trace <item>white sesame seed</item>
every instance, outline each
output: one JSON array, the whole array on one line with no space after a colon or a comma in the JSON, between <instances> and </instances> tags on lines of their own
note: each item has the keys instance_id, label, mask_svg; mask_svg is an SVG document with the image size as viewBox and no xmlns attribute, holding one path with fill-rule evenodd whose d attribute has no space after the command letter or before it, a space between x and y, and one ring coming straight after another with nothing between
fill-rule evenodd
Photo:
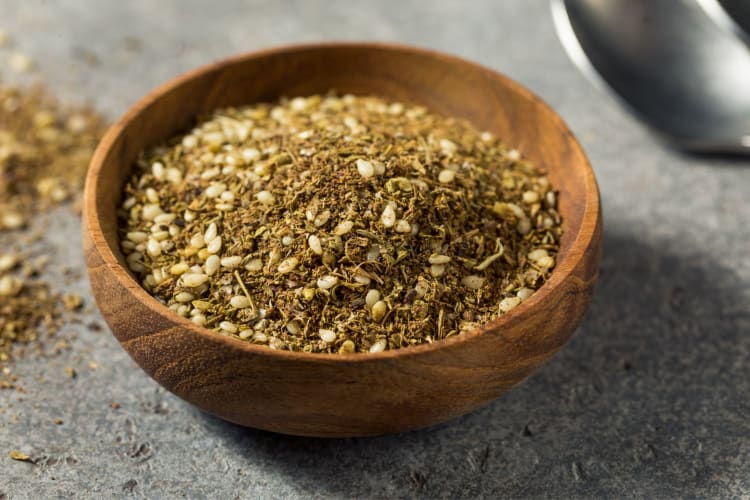
<instances>
[{"instance_id":1,"label":"white sesame seed","mask_svg":"<svg viewBox=\"0 0 750 500\"><path fill-rule=\"evenodd\" d=\"M527 204L533 204L539 202L539 195L537 192L528 190L530 191L525 191L522 195L522 201Z\"/></svg>"},{"instance_id":2,"label":"white sesame seed","mask_svg":"<svg viewBox=\"0 0 750 500\"><path fill-rule=\"evenodd\" d=\"M515 149L511 149L513 150L508 151L506 155L509 160L513 161L517 161L521 159L521 152Z\"/></svg>"},{"instance_id":3,"label":"white sesame seed","mask_svg":"<svg viewBox=\"0 0 750 500\"><path fill-rule=\"evenodd\" d=\"M229 333L237 333L238 331L238 326L233 323L229 321L223 321L219 323L219 328Z\"/></svg>"},{"instance_id":4,"label":"white sesame seed","mask_svg":"<svg viewBox=\"0 0 750 500\"><path fill-rule=\"evenodd\" d=\"M212 222L207 229L204 234L204 238L205 242L209 242L213 240L217 237L218 233L218 229L216 223Z\"/></svg>"},{"instance_id":5,"label":"white sesame seed","mask_svg":"<svg viewBox=\"0 0 750 500\"><path fill-rule=\"evenodd\" d=\"M171 167L166 170L165 176L168 181L172 184L178 184L182 182L183 178L182 173L178 168Z\"/></svg>"},{"instance_id":6,"label":"white sesame seed","mask_svg":"<svg viewBox=\"0 0 750 500\"><path fill-rule=\"evenodd\" d=\"M249 300L246 296L242 295L235 295L230 300L230 305L237 309L243 309L248 308L252 305Z\"/></svg>"},{"instance_id":7,"label":"white sesame seed","mask_svg":"<svg viewBox=\"0 0 750 500\"><path fill-rule=\"evenodd\" d=\"M158 204L160 200L159 196L156 190L152 188L147 188L145 191L145 195L148 201L154 204ZM155 221L155 216L154 219Z\"/></svg>"},{"instance_id":8,"label":"white sesame seed","mask_svg":"<svg viewBox=\"0 0 750 500\"><path fill-rule=\"evenodd\" d=\"M364 178L370 178L375 175L375 171L374 167L372 163L366 160L358 159L356 162L356 168L360 175Z\"/></svg>"},{"instance_id":9,"label":"white sesame seed","mask_svg":"<svg viewBox=\"0 0 750 500\"><path fill-rule=\"evenodd\" d=\"M167 225L171 223L176 217L176 215L171 213L162 213L154 218L154 223L160 225Z\"/></svg>"},{"instance_id":10,"label":"white sesame seed","mask_svg":"<svg viewBox=\"0 0 750 500\"><path fill-rule=\"evenodd\" d=\"M130 232L126 233L126 238L131 241L135 243L140 243L144 242L148 239L148 235L146 232L138 231Z\"/></svg>"},{"instance_id":11,"label":"white sesame seed","mask_svg":"<svg viewBox=\"0 0 750 500\"><path fill-rule=\"evenodd\" d=\"M322 245L318 236L311 234L308 238L308 245L313 253L321 256L323 252Z\"/></svg>"},{"instance_id":12,"label":"white sesame seed","mask_svg":"<svg viewBox=\"0 0 750 500\"><path fill-rule=\"evenodd\" d=\"M152 165L152 174L155 179L159 180L163 180L165 176L165 169L164 165L160 162L154 162Z\"/></svg>"},{"instance_id":13,"label":"white sesame seed","mask_svg":"<svg viewBox=\"0 0 750 500\"><path fill-rule=\"evenodd\" d=\"M536 262L543 258L548 256L548 253L546 249L540 248L538 248L531 251L527 254L527 258L532 262Z\"/></svg>"},{"instance_id":14,"label":"white sesame seed","mask_svg":"<svg viewBox=\"0 0 750 500\"><path fill-rule=\"evenodd\" d=\"M554 267L555 263L555 261L553 257L549 256L545 256L537 261L537 265L542 268L548 269Z\"/></svg>"},{"instance_id":15,"label":"white sesame seed","mask_svg":"<svg viewBox=\"0 0 750 500\"><path fill-rule=\"evenodd\" d=\"M398 233L410 233L411 231L411 224L407 221L403 219L399 219L401 220L398 220L395 226L395 231Z\"/></svg>"},{"instance_id":16,"label":"white sesame seed","mask_svg":"<svg viewBox=\"0 0 750 500\"><path fill-rule=\"evenodd\" d=\"M325 210L322 212L314 217L313 223L315 227L320 227L326 224L330 218L331 214L330 210Z\"/></svg>"},{"instance_id":17,"label":"white sesame seed","mask_svg":"<svg viewBox=\"0 0 750 500\"><path fill-rule=\"evenodd\" d=\"M151 238L156 241L161 242L169 238L171 234L167 231L157 231L151 235Z\"/></svg>"},{"instance_id":18,"label":"white sesame seed","mask_svg":"<svg viewBox=\"0 0 750 500\"><path fill-rule=\"evenodd\" d=\"M521 303L521 299L518 297L508 297L501 300L498 307L500 311L504 313L508 312L516 307Z\"/></svg>"},{"instance_id":19,"label":"white sesame seed","mask_svg":"<svg viewBox=\"0 0 750 500\"><path fill-rule=\"evenodd\" d=\"M182 146L186 149L192 149L196 147L198 143L198 142L197 138L193 135L186 135L182 140Z\"/></svg>"},{"instance_id":20,"label":"white sesame seed","mask_svg":"<svg viewBox=\"0 0 750 500\"><path fill-rule=\"evenodd\" d=\"M441 264L430 265L430 274L434 277L441 277L445 272L445 265Z\"/></svg>"},{"instance_id":21,"label":"white sesame seed","mask_svg":"<svg viewBox=\"0 0 750 500\"><path fill-rule=\"evenodd\" d=\"M215 182L217 183L212 183L209 187L205 189L204 193L207 197L211 198L215 198L220 196L227 188L226 184L221 182Z\"/></svg>"},{"instance_id":22,"label":"white sesame seed","mask_svg":"<svg viewBox=\"0 0 750 500\"><path fill-rule=\"evenodd\" d=\"M180 275L186 273L189 268L188 264L183 262L182 262L175 264L170 267L170 274L175 275Z\"/></svg>"},{"instance_id":23,"label":"white sesame seed","mask_svg":"<svg viewBox=\"0 0 750 500\"><path fill-rule=\"evenodd\" d=\"M129 197L123 202L122 207L125 210L130 210L137 202L136 198L131 196L132 197Z\"/></svg>"},{"instance_id":24,"label":"white sesame seed","mask_svg":"<svg viewBox=\"0 0 750 500\"><path fill-rule=\"evenodd\" d=\"M214 275L219 269L220 265L220 258L216 255L211 255L207 257L204 267L206 274L210 276Z\"/></svg>"},{"instance_id":25,"label":"white sesame seed","mask_svg":"<svg viewBox=\"0 0 750 500\"><path fill-rule=\"evenodd\" d=\"M385 207L381 215L381 222L386 228L390 228L394 226L396 222L396 215L394 207L388 203Z\"/></svg>"},{"instance_id":26,"label":"white sesame seed","mask_svg":"<svg viewBox=\"0 0 750 500\"><path fill-rule=\"evenodd\" d=\"M195 324L199 326L204 326L207 322L207 318L202 314L197 314L191 317L191 321Z\"/></svg>"},{"instance_id":27,"label":"white sesame seed","mask_svg":"<svg viewBox=\"0 0 750 500\"><path fill-rule=\"evenodd\" d=\"M0 296L14 296L18 294L23 287L23 282L18 278L11 276L6 275L0 278Z\"/></svg>"},{"instance_id":28,"label":"white sesame seed","mask_svg":"<svg viewBox=\"0 0 750 500\"><path fill-rule=\"evenodd\" d=\"M191 293L187 292L181 292L177 294L174 296L176 302L181 303L186 303L195 300L195 295Z\"/></svg>"},{"instance_id":29,"label":"white sesame seed","mask_svg":"<svg viewBox=\"0 0 750 500\"><path fill-rule=\"evenodd\" d=\"M448 169L444 169L439 173L438 178L439 183L448 184L453 182L456 176L456 171Z\"/></svg>"},{"instance_id":30,"label":"white sesame seed","mask_svg":"<svg viewBox=\"0 0 750 500\"><path fill-rule=\"evenodd\" d=\"M281 244L285 246L289 246L294 242L294 238L293 237L289 235L286 235L281 238Z\"/></svg>"},{"instance_id":31,"label":"white sesame seed","mask_svg":"<svg viewBox=\"0 0 750 500\"><path fill-rule=\"evenodd\" d=\"M345 220L341 222L334 228L333 233L335 235L341 236L346 234L350 232L354 225L354 223L350 220Z\"/></svg>"},{"instance_id":32,"label":"white sesame seed","mask_svg":"<svg viewBox=\"0 0 750 500\"><path fill-rule=\"evenodd\" d=\"M206 247L208 252L212 254L215 254L219 252L222 246L222 240L221 236L217 236L212 240L208 242L207 247Z\"/></svg>"},{"instance_id":33,"label":"white sesame seed","mask_svg":"<svg viewBox=\"0 0 750 500\"><path fill-rule=\"evenodd\" d=\"M194 273L192 274L184 274L181 279L182 279L182 285L188 288L193 288L201 286L209 280L209 276L205 274Z\"/></svg>"},{"instance_id":34,"label":"white sesame seed","mask_svg":"<svg viewBox=\"0 0 750 500\"><path fill-rule=\"evenodd\" d=\"M375 289L370 289L367 293L365 297L365 304L368 309L372 308L374 304L380 300L381 296L380 292Z\"/></svg>"},{"instance_id":35,"label":"white sesame seed","mask_svg":"<svg viewBox=\"0 0 750 500\"><path fill-rule=\"evenodd\" d=\"M431 264L446 264L450 262L451 262L451 257L446 255L438 254L431 254L428 258L428 262Z\"/></svg>"},{"instance_id":36,"label":"white sesame seed","mask_svg":"<svg viewBox=\"0 0 750 500\"><path fill-rule=\"evenodd\" d=\"M317 280L317 284L318 288L323 289L330 289L338 283L338 277L330 275L327 275L322 277Z\"/></svg>"},{"instance_id":37,"label":"white sesame seed","mask_svg":"<svg viewBox=\"0 0 750 500\"><path fill-rule=\"evenodd\" d=\"M260 271L263 267L263 265L262 260L258 258L254 258L249 261L248 262L245 266L245 269L249 271L254 272Z\"/></svg>"},{"instance_id":38,"label":"white sesame seed","mask_svg":"<svg viewBox=\"0 0 750 500\"><path fill-rule=\"evenodd\" d=\"M239 332L238 335L241 339L246 339L250 338L253 334L253 330L249 329L244 329Z\"/></svg>"},{"instance_id":39,"label":"white sesame seed","mask_svg":"<svg viewBox=\"0 0 750 500\"><path fill-rule=\"evenodd\" d=\"M143 206L141 214L142 214L142 218L146 220L153 221L155 217L163 213L163 211L159 205L155 204L147 204Z\"/></svg>"},{"instance_id":40,"label":"white sesame seed","mask_svg":"<svg viewBox=\"0 0 750 500\"><path fill-rule=\"evenodd\" d=\"M296 257L290 257L283 260L278 266L277 271L282 274L285 274L293 271L297 266L300 260Z\"/></svg>"},{"instance_id":41,"label":"white sesame seed","mask_svg":"<svg viewBox=\"0 0 750 500\"><path fill-rule=\"evenodd\" d=\"M245 162L249 163L260 157L261 154L259 150L254 148L247 148L242 151L242 158Z\"/></svg>"},{"instance_id":42,"label":"white sesame seed","mask_svg":"<svg viewBox=\"0 0 750 500\"><path fill-rule=\"evenodd\" d=\"M14 255L10 254L2 254L0 257L0 272L5 272L15 267L18 261L18 257Z\"/></svg>"},{"instance_id":43,"label":"white sesame seed","mask_svg":"<svg viewBox=\"0 0 750 500\"><path fill-rule=\"evenodd\" d=\"M372 353L383 352L387 346L387 340L385 339L379 339L370 346L369 352Z\"/></svg>"},{"instance_id":44,"label":"white sesame seed","mask_svg":"<svg viewBox=\"0 0 750 500\"><path fill-rule=\"evenodd\" d=\"M227 257L221 258L220 263L222 267L229 268L234 268L240 265L241 261L242 261L242 257L238 256L229 256Z\"/></svg>"},{"instance_id":45,"label":"white sesame seed","mask_svg":"<svg viewBox=\"0 0 750 500\"><path fill-rule=\"evenodd\" d=\"M461 283L468 288L476 290L482 288L485 280L483 277L475 275L469 275L462 278Z\"/></svg>"},{"instance_id":46,"label":"white sesame seed","mask_svg":"<svg viewBox=\"0 0 750 500\"><path fill-rule=\"evenodd\" d=\"M291 321L286 324L286 328L289 333L293 335L296 335L300 333L301 329L300 325L298 321Z\"/></svg>"},{"instance_id":47,"label":"white sesame seed","mask_svg":"<svg viewBox=\"0 0 750 500\"><path fill-rule=\"evenodd\" d=\"M554 207L556 204L556 196L554 192L550 191L545 195L545 199L547 203L550 207Z\"/></svg>"},{"instance_id":48,"label":"white sesame seed","mask_svg":"<svg viewBox=\"0 0 750 500\"><path fill-rule=\"evenodd\" d=\"M147 253L152 257L158 257L162 252L162 248L158 241L152 238L148 240L147 247Z\"/></svg>"},{"instance_id":49,"label":"white sesame seed","mask_svg":"<svg viewBox=\"0 0 750 500\"><path fill-rule=\"evenodd\" d=\"M204 235L201 233L196 233L190 240L190 246L195 248L198 249L202 248L206 246Z\"/></svg>"},{"instance_id":50,"label":"white sesame seed","mask_svg":"<svg viewBox=\"0 0 750 500\"><path fill-rule=\"evenodd\" d=\"M519 221L517 226L516 228L519 233L520 234L525 235L529 233L531 229L531 223L529 219L528 218L524 218Z\"/></svg>"},{"instance_id":51,"label":"white sesame seed","mask_svg":"<svg viewBox=\"0 0 750 500\"><path fill-rule=\"evenodd\" d=\"M456 144L451 141L447 139L442 139L439 141L439 145L443 153L447 156L451 156L456 153L457 148Z\"/></svg>"},{"instance_id":52,"label":"white sesame seed","mask_svg":"<svg viewBox=\"0 0 750 500\"><path fill-rule=\"evenodd\" d=\"M370 284L372 280L368 277L363 275L358 275L354 276L354 281L357 283L364 285L368 285Z\"/></svg>"},{"instance_id":53,"label":"white sesame seed","mask_svg":"<svg viewBox=\"0 0 750 500\"><path fill-rule=\"evenodd\" d=\"M331 343L335 341L336 339L336 334L333 330L327 329L319 329L319 333L318 331L319 336L323 341L327 343Z\"/></svg>"},{"instance_id":54,"label":"white sesame seed","mask_svg":"<svg viewBox=\"0 0 750 500\"><path fill-rule=\"evenodd\" d=\"M256 199L261 203L265 205L272 205L275 201L275 197L270 191L264 190L256 193Z\"/></svg>"},{"instance_id":55,"label":"white sesame seed","mask_svg":"<svg viewBox=\"0 0 750 500\"><path fill-rule=\"evenodd\" d=\"M518 219L523 219L527 218L527 216L523 209L519 206L513 203L507 203L506 205L511 211Z\"/></svg>"},{"instance_id":56,"label":"white sesame seed","mask_svg":"<svg viewBox=\"0 0 750 500\"><path fill-rule=\"evenodd\" d=\"M524 300L528 299L534 292L534 290L530 288L522 288L518 290L516 294L519 299Z\"/></svg>"}]
</instances>

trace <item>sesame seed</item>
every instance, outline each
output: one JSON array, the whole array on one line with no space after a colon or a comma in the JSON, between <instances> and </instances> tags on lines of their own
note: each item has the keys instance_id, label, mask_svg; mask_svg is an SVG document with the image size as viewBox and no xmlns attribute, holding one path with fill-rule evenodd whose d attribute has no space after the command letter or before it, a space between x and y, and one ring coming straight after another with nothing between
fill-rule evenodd
<instances>
[{"instance_id":1,"label":"sesame seed","mask_svg":"<svg viewBox=\"0 0 750 500\"><path fill-rule=\"evenodd\" d=\"M319 329L318 334L321 339L322 340L327 343L331 343L335 341L336 339L336 334L333 330L327 329Z\"/></svg>"},{"instance_id":2,"label":"sesame seed","mask_svg":"<svg viewBox=\"0 0 750 500\"><path fill-rule=\"evenodd\" d=\"M475 275L469 275L462 278L461 283L468 288L476 290L480 289L484 284L485 278Z\"/></svg>"},{"instance_id":3,"label":"sesame seed","mask_svg":"<svg viewBox=\"0 0 750 500\"><path fill-rule=\"evenodd\" d=\"M453 182L456 176L456 171L448 169L444 169L439 173L438 178L439 183L448 184Z\"/></svg>"},{"instance_id":4,"label":"sesame seed","mask_svg":"<svg viewBox=\"0 0 750 500\"><path fill-rule=\"evenodd\" d=\"M317 280L317 284L318 288L326 290L331 288L335 286L338 282L338 278L335 276L327 275L322 277Z\"/></svg>"}]
</instances>

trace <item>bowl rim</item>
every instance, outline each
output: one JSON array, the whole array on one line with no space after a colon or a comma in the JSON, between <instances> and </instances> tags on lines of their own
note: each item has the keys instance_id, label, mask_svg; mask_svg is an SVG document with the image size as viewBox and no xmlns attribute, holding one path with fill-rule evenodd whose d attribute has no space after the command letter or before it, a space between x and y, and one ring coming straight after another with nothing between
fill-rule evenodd
<instances>
[{"instance_id":1,"label":"bowl rim","mask_svg":"<svg viewBox=\"0 0 750 500\"><path fill-rule=\"evenodd\" d=\"M419 356L446 350L463 343L475 341L488 331L495 330L526 315L548 296L555 287L562 285L582 261L596 234L596 228L601 222L599 189L592 166L578 140L557 112L533 92L504 74L464 58L427 48L397 43L364 41L334 41L287 44L237 54L191 69L155 87L129 107L127 111L110 126L100 141L92 157L85 181L83 220L83 231L88 232L91 243L103 261L106 272L112 272L119 285L135 296L138 301L158 315L167 315L173 323L209 341L225 343L228 348L244 350L252 354L309 363L334 363L343 364L393 360L399 358ZM568 144L573 154L580 157L579 169L584 173L586 199L580 224L564 260L557 262L548 280L526 300L507 313L465 333L433 342L374 353L367 352L346 354L278 350L231 337L197 325L173 312L146 291L119 262L113 251L106 242L97 210L97 182L105 161L113 146L135 118L146 109L173 90L197 77L254 59L276 56L293 52L316 51L325 50L356 49L371 50L409 54L453 64L468 66L479 73L501 81L516 94L536 104L546 111L549 119L568 136Z\"/></svg>"}]
</instances>

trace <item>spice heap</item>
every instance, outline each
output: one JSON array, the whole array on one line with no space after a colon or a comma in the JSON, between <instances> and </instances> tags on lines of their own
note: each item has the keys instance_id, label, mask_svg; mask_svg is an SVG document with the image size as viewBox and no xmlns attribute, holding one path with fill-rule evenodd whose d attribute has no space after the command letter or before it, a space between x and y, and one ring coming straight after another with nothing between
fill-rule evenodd
<instances>
[{"instance_id":1,"label":"spice heap","mask_svg":"<svg viewBox=\"0 0 750 500\"><path fill-rule=\"evenodd\" d=\"M61 107L40 88L23 89L0 85L0 231L25 227L35 213L70 200L81 192L89 160L101 134L103 123L102 119L90 109L66 109Z\"/></svg>"},{"instance_id":2,"label":"spice heap","mask_svg":"<svg viewBox=\"0 0 750 500\"><path fill-rule=\"evenodd\" d=\"M9 364L15 346L46 338L43 334L54 335L65 321L65 311L79 308L82 300L77 296L55 292L46 273L48 256L34 254L29 247L39 238L41 229L35 215L61 203L74 200L80 193L88 163L103 126L102 118L87 108L65 108L59 105L40 88L23 89L0 84L0 389L13 387L15 379Z\"/></svg>"},{"instance_id":3,"label":"spice heap","mask_svg":"<svg viewBox=\"0 0 750 500\"><path fill-rule=\"evenodd\" d=\"M201 121L190 133L143 153L127 186L120 215L121 243L128 264L147 290L176 313L212 330L272 348L311 352L376 352L435 341L465 332L514 308L542 285L554 267L561 230L555 193L545 175L488 133L480 133L464 121L438 116L421 107L387 102L377 97L330 96L297 97L276 103L218 110Z\"/></svg>"}]
</instances>

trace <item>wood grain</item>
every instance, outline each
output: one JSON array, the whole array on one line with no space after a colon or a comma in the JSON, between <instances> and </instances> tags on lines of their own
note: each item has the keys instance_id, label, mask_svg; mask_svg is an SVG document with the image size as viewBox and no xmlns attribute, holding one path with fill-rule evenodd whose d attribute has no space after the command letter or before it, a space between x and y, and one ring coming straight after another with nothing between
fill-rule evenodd
<instances>
[{"instance_id":1,"label":"wood grain","mask_svg":"<svg viewBox=\"0 0 750 500\"><path fill-rule=\"evenodd\" d=\"M238 424L289 434L332 437L374 435L414 429L448 420L488 403L519 383L556 353L575 331L589 303L598 272L602 226L596 178L580 146L561 119L537 97L505 76L458 58L421 49L381 44L325 44L287 47L243 55L195 70L149 93L110 129L95 153L86 183L83 233L87 266L96 300L108 324L123 347L148 374L173 393L204 410ZM439 113L466 118L479 128L492 131L548 171L550 179L560 191L559 201L565 232L556 269L542 289L510 313L476 331L430 345L374 354L345 355L309 354L273 350L215 334L173 314L144 291L126 269L116 233L116 213L122 187L138 152L192 126L196 115L224 106L246 104L280 97L331 91L376 95L426 106Z\"/></svg>"}]
</instances>

